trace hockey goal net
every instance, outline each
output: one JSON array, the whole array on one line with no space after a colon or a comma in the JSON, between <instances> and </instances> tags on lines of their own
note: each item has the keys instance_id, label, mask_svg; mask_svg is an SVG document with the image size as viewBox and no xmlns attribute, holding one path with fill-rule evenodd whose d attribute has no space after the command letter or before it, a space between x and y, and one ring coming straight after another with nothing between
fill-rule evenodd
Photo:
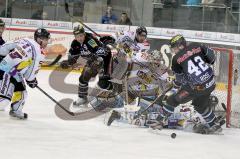
<instances>
[{"instance_id":1,"label":"hockey goal net","mask_svg":"<svg viewBox=\"0 0 240 159\"><path fill-rule=\"evenodd\" d=\"M235 127L240 128L240 80L238 79L239 73L239 64L240 54L236 53L231 49L221 48L213 48L215 52L216 56L216 61L214 65L214 69L217 83L215 91L212 94L216 96L218 98L219 102L219 103L216 107L216 111L224 111L222 106L222 102L226 106L227 110L226 111L226 123L227 127Z\"/></svg>"}]
</instances>

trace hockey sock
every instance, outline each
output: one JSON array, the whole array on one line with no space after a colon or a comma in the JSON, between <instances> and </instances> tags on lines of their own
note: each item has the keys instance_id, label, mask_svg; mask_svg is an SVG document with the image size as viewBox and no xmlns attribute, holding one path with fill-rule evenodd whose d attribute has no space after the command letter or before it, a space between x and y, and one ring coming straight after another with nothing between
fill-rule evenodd
<instances>
[{"instance_id":1,"label":"hockey sock","mask_svg":"<svg viewBox=\"0 0 240 159\"><path fill-rule=\"evenodd\" d=\"M216 117L214 113L211 108L208 108L201 114L202 116L205 120L207 124L211 127L213 126L216 119Z\"/></svg>"}]
</instances>

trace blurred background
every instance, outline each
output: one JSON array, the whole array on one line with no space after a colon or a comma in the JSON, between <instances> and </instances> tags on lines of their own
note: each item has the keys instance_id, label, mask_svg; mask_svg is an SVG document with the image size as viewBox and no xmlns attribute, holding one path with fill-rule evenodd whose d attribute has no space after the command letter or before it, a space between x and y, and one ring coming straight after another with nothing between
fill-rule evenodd
<instances>
[{"instance_id":1,"label":"blurred background","mask_svg":"<svg viewBox=\"0 0 240 159\"><path fill-rule=\"evenodd\" d=\"M115 24L126 25L144 25L150 27L174 28L179 29L208 31L232 33L240 33L240 0L66 0L69 4L71 14L81 19L85 22L90 23ZM72 21L65 12L64 7L64 0L0 0L0 17L16 18L31 19L65 21Z\"/></svg>"}]
</instances>

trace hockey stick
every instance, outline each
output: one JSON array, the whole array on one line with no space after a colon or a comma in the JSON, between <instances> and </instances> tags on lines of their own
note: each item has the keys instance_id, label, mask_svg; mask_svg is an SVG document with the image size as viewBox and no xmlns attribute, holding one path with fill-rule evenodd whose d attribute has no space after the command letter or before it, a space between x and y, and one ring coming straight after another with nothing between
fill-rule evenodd
<instances>
[{"instance_id":1,"label":"hockey stick","mask_svg":"<svg viewBox=\"0 0 240 159\"><path fill-rule=\"evenodd\" d=\"M52 97L41 88L38 86L35 87L37 88L50 99L61 108L67 113L72 116L75 116L76 114L68 110L62 105L58 102Z\"/></svg>"},{"instance_id":2,"label":"hockey stick","mask_svg":"<svg viewBox=\"0 0 240 159\"><path fill-rule=\"evenodd\" d=\"M51 63L46 65L42 65L42 67L49 67L55 65L58 61L59 63L59 61L62 57L62 55L58 55Z\"/></svg>"},{"instance_id":3,"label":"hockey stick","mask_svg":"<svg viewBox=\"0 0 240 159\"><path fill-rule=\"evenodd\" d=\"M76 21L83 25L83 26L95 34L96 36L101 37L101 35L100 35L93 30L81 21L82 20L77 19ZM67 2L66 1L66 0L65 1L65 11L69 16L70 18L75 19L74 16L71 15L69 11L69 6Z\"/></svg>"}]
</instances>

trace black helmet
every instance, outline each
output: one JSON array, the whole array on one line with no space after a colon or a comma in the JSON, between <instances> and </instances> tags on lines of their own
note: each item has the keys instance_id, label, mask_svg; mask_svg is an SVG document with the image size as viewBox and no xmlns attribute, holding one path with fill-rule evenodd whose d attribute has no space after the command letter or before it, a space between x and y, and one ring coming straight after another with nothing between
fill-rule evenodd
<instances>
[{"instance_id":1,"label":"black helmet","mask_svg":"<svg viewBox=\"0 0 240 159\"><path fill-rule=\"evenodd\" d=\"M145 33L147 37L147 31L146 27L142 26L140 26L136 29L136 33L139 35L143 33Z\"/></svg>"},{"instance_id":2,"label":"black helmet","mask_svg":"<svg viewBox=\"0 0 240 159\"><path fill-rule=\"evenodd\" d=\"M36 30L34 34L34 39L37 40L37 38L45 38L50 39L50 34L47 30L43 28L40 28Z\"/></svg>"},{"instance_id":3,"label":"black helmet","mask_svg":"<svg viewBox=\"0 0 240 159\"><path fill-rule=\"evenodd\" d=\"M77 25L79 26L74 27L73 32L74 36L75 35L82 33L85 33L85 30L82 25Z\"/></svg>"},{"instance_id":4,"label":"black helmet","mask_svg":"<svg viewBox=\"0 0 240 159\"><path fill-rule=\"evenodd\" d=\"M186 42L185 38L181 35L180 34L173 37L172 38L169 43L170 47L172 48L176 47L181 46L181 45L186 46Z\"/></svg>"},{"instance_id":5,"label":"black helmet","mask_svg":"<svg viewBox=\"0 0 240 159\"><path fill-rule=\"evenodd\" d=\"M0 26L3 27L5 26L5 24L3 20L1 18L0 21Z\"/></svg>"}]
</instances>

